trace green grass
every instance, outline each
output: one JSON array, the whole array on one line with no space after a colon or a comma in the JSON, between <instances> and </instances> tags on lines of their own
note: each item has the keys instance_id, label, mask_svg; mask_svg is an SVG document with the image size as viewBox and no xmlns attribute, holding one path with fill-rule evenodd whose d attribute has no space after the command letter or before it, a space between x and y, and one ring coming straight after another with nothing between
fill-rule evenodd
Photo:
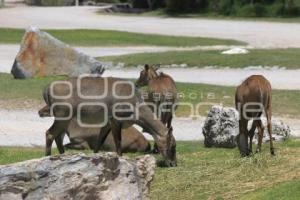
<instances>
[{"instance_id":1,"label":"green grass","mask_svg":"<svg viewBox=\"0 0 300 200\"><path fill-rule=\"evenodd\" d=\"M205 148L201 141L185 142L177 142L177 151L178 167L174 168L157 168L154 181L151 184L150 194L152 199L187 199L191 200L212 199L274 199L278 199L275 194L287 197L288 193L296 198L299 193L300 167L300 141L293 140L289 140L282 143L275 143L276 151L277 155L274 157L269 154L269 144L264 144L262 153L249 158L241 158L237 149ZM0 147L0 164L5 164L12 163L33 158L43 157L44 149L38 148ZM125 154L127 156L134 157L139 154ZM161 156L156 156L159 160Z\"/></svg>"},{"instance_id":2,"label":"green grass","mask_svg":"<svg viewBox=\"0 0 300 200\"><path fill-rule=\"evenodd\" d=\"M9 103L13 103L13 100L20 100L16 102L18 104L23 101L33 100L35 101L42 102L42 92L44 87L51 81L64 79L64 77L53 77L37 78L22 80L15 79L9 74L0 74L0 101L4 101ZM177 83L178 92L182 94L178 101L192 103L195 108L198 103L210 103L221 104L225 106L234 106L234 101L235 87L231 87L219 86L204 84L182 83ZM274 115L282 115L294 117L300 116L300 91L277 90L273 90L273 101L272 103ZM180 117L189 116L190 110L188 106L179 106L176 115ZM199 107L199 113L205 116L211 105ZM195 94L192 96L189 94Z\"/></svg>"},{"instance_id":3,"label":"green grass","mask_svg":"<svg viewBox=\"0 0 300 200\"><path fill-rule=\"evenodd\" d=\"M241 198L241 200L272 200L276 199L285 200L298 200L300 196L300 178L295 180L284 183L279 184L275 186L274 187L261 189L250 194L248 194Z\"/></svg>"},{"instance_id":4,"label":"green grass","mask_svg":"<svg viewBox=\"0 0 300 200\"><path fill-rule=\"evenodd\" d=\"M192 67L194 66L201 67L212 66L225 67L238 68L242 68L250 66L278 66L285 67L291 69L296 69L300 68L300 49L276 49L272 50L266 49L259 49L255 50L250 50L250 53L246 54L231 55L227 55L221 54L221 51L203 51L199 50L193 51L173 51L162 53L144 53L127 55L121 56L116 56L100 57L97 59L107 61L112 61L116 63L120 62L125 63L126 66L135 66L135 65L148 63L149 64L179 64L185 63Z\"/></svg>"},{"instance_id":5,"label":"green grass","mask_svg":"<svg viewBox=\"0 0 300 200\"><path fill-rule=\"evenodd\" d=\"M245 45L245 43L233 40L227 40L210 38L194 37L165 36L161 35L151 34L144 34L125 32L120 31L100 30L88 30L78 29L76 30L44 30L52 35L62 41L68 44L80 46L146 46L195 46L202 45L206 46L211 45ZM20 29L0 28L0 43L4 43L11 44L20 43L23 35L24 35L24 30Z\"/></svg>"}]
</instances>

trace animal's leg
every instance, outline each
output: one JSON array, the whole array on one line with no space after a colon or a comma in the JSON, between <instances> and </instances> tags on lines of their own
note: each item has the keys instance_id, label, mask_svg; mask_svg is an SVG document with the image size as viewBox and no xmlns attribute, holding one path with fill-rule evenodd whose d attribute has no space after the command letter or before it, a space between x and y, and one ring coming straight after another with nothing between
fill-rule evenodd
<instances>
[{"instance_id":1,"label":"animal's leg","mask_svg":"<svg viewBox=\"0 0 300 200\"><path fill-rule=\"evenodd\" d=\"M257 125L257 121L255 119L252 124L252 126L250 130L249 131L249 136L250 140L249 143L249 147L250 153L254 152L252 150L253 141L253 138L255 134L255 130Z\"/></svg>"},{"instance_id":2,"label":"animal's leg","mask_svg":"<svg viewBox=\"0 0 300 200\"><path fill-rule=\"evenodd\" d=\"M266 110L267 124L268 131L270 140L270 151L271 155L275 155L273 144L272 132L272 128L271 115L272 111L271 113L271 108L270 108Z\"/></svg>"},{"instance_id":3,"label":"animal's leg","mask_svg":"<svg viewBox=\"0 0 300 200\"><path fill-rule=\"evenodd\" d=\"M111 130L111 128L110 124L105 125L107 126L102 127L98 136L97 144L96 145L94 149L94 153L98 153L98 150L99 152L101 146L102 146L108 135Z\"/></svg>"},{"instance_id":4,"label":"animal's leg","mask_svg":"<svg viewBox=\"0 0 300 200\"><path fill-rule=\"evenodd\" d=\"M256 150L256 154L257 153L261 152L261 148L262 142L264 131L264 127L260 119L257 123L258 133L258 142Z\"/></svg>"},{"instance_id":5,"label":"animal's leg","mask_svg":"<svg viewBox=\"0 0 300 200\"><path fill-rule=\"evenodd\" d=\"M65 152L63 144L63 140L65 135L65 133L63 133L59 135L55 138L55 142L57 147L60 154L63 154Z\"/></svg>"},{"instance_id":6,"label":"animal's leg","mask_svg":"<svg viewBox=\"0 0 300 200\"><path fill-rule=\"evenodd\" d=\"M122 149L121 145L122 137L121 133L122 129L122 124L113 120L112 125L112 133L114 140L115 145L116 147L116 151L119 156L122 156Z\"/></svg>"},{"instance_id":7,"label":"animal's leg","mask_svg":"<svg viewBox=\"0 0 300 200\"><path fill-rule=\"evenodd\" d=\"M237 140L241 156L249 156L248 141L248 129L247 131L248 120L244 119L240 119L239 122L239 132L240 130L238 137L237 136L238 142Z\"/></svg>"},{"instance_id":8,"label":"animal's leg","mask_svg":"<svg viewBox=\"0 0 300 200\"><path fill-rule=\"evenodd\" d=\"M167 127L169 130L172 126L172 121L173 117L171 112L168 120L167 123Z\"/></svg>"},{"instance_id":9,"label":"animal's leg","mask_svg":"<svg viewBox=\"0 0 300 200\"><path fill-rule=\"evenodd\" d=\"M51 155L51 149L54 138L55 139L59 136L65 132L66 128L68 125L69 121L59 121L55 120L52 126L47 130L46 135L46 150L45 155L47 156ZM58 140L58 147L60 152L63 152L64 150L63 145L61 149L59 138Z\"/></svg>"}]
</instances>

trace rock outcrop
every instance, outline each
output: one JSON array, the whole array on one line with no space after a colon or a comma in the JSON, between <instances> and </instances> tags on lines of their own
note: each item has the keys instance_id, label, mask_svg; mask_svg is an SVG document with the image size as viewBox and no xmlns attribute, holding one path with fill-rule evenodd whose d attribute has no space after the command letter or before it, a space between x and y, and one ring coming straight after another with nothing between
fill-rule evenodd
<instances>
[{"instance_id":1,"label":"rock outcrop","mask_svg":"<svg viewBox=\"0 0 300 200\"><path fill-rule=\"evenodd\" d=\"M26 199L30 200L51 199L74 199L87 200L108 199L113 200L126 199L137 200L148 199L150 184L154 177L155 161L153 156L147 155L139 158L134 161L123 158L111 153L97 154L86 155L82 154L66 155L62 155L42 158L9 165L0 166L0 199L12 199L17 200Z\"/></svg>"},{"instance_id":2,"label":"rock outcrop","mask_svg":"<svg viewBox=\"0 0 300 200\"><path fill-rule=\"evenodd\" d=\"M206 147L215 147L232 148L236 147L236 137L239 133L239 125L238 121L239 119L239 115L235 108L217 106L213 106L210 111L206 119L203 127L202 132L204 136L204 143ZM272 129L273 135L272 133L273 140L278 141L285 140L290 136L291 132L290 127L281 120L280 119L272 118ZM266 119L262 117L262 121L265 127L263 141L268 143L269 139L269 136L266 124ZM253 121L249 121L248 126L248 130L250 130ZM255 133L254 142L257 142L256 138L257 134Z\"/></svg>"},{"instance_id":3,"label":"rock outcrop","mask_svg":"<svg viewBox=\"0 0 300 200\"><path fill-rule=\"evenodd\" d=\"M59 75L76 76L87 73L90 74L99 74L101 75L104 71L103 63L100 62L93 58L89 56L79 52L70 46L60 41L49 34L31 26L25 33L22 40L20 50L17 55L11 71L14 77L22 79L34 77L53 76Z\"/></svg>"}]
</instances>

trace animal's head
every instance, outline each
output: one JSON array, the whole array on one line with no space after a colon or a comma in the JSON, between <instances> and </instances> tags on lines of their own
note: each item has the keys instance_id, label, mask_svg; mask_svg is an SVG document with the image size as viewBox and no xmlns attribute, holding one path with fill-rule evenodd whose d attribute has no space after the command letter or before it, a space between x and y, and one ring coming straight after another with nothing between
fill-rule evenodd
<instances>
[{"instance_id":1,"label":"animal's head","mask_svg":"<svg viewBox=\"0 0 300 200\"><path fill-rule=\"evenodd\" d=\"M173 129L172 127L168 130L167 139L167 143L166 156L165 163L167 167L175 167L177 166L176 149L176 141L173 135Z\"/></svg>"},{"instance_id":2,"label":"animal's head","mask_svg":"<svg viewBox=\"0 0 300 200\"><path fill-rule=\"evenodd\" d=\"M156 72L159 67L160 66L153 66L155 67L151 66L151 68L147 63L144 67L144 68L140 73L140 75L138 79L135 84L138 87L142 87L148 85L149 80L150 80L155 77L157 76L157 72Z\"/></svg>"}]
</instances>

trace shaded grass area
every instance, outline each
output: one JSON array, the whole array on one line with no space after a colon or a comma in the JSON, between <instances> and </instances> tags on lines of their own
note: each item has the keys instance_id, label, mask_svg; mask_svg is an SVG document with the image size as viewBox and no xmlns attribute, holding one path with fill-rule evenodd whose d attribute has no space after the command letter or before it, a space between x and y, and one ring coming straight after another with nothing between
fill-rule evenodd
<instances>
[{"instance_id":1,"label":"shaded grass area","mask_svg":"<svg viewBox=\"0 0 300 200\"><path fill-rule=\"evenodd\" d=\"M167 36L152 34L145 34L125 32L120 31L100 30L95 30L77 29L73 30L44 30L60 40L68 44L80 46L143 46L147 45L148 46L196 46L201 45L205 46L214 45L245 45L245 43L234 40L229 40L209 38L195 37L187 37ZM12 44L21 42L22 37L25 33L23 29L0 28L0 43Z\"/></svg>"},{"instance_id":2,"label":"shaded grass area","mask_svg":"<svg viewBox=\"0 0 300 200\"><path fill-rule=\"evenodd\" d=\"M274 191L282 185L284 186L277 190L277 194L285 195L290 194L295 191L291 197L296 195L300 192L295 190L299 187L300 173L300 141L290 139L282 143L275 143L277 155L273 157L269 153L269 144L263 144L263 152L248 158L241 158L237 149L205 148L201 141L185 142L177 142L177 151L178 167L174 168L157 168L154 180L151 185L151 199L189 199L193 200L206 199L271 199L276 196L270 191ZM44 150L40 148L0 147L0 164L6 164L43 156ZM127 156L134 157L139 154L125 154ZM287 187L292 184L294 187ZM159 160L161 156L156 156ZM293 185L295 181L298 185Z\"/></svg>"},{"instance_id":3,"label":"shaded grass area","mask_svg":"<svg viewBox=\"0 0 300 200\"><path fill-rule=\"evenodd\" d=\"M213 104L220 104L226 106L234 106L234 101L235 87L218 86L205 84L181 83L177 83L177 86L180 98L179 99L180 103L186 102L192 104L193 108L196 110L198 104L202 104L197 111L201 115L206 116L207 112ZM9 74L0 73L0 101L4 101L10 103L14 100L24 101L33 100L40 102L43 102L42 95L43 88L52 81L65 79L65 77L53 77L37 78L22 80L15 79ZM273 90L273 101L272 103L274 115L283 115L295 117L300 115L300 91L286 90ZM197 114L196 111L194 113L190 113L191 107L189 106L182 105L178 107L176 115L179 117L185 117L192 114Z\"/></svg>"},{"instance_id":4,"label":"shaded grass area","mask_svg":"<svg viewBox=\"0 0 300 200\"><path fill-rule=\"evenodd\" d=\"M100 57L97 59L105 61L112 61L116 63L120 62L125 63L126 66L133 66L141 64L157 64L159 63L165 65L176 64L180 64L185 63L192 67L195 66L199 67L214 66L223 67L240 68L244 68L250 66L278 66L285 67L291 69L295 69L300 68L300 49L252 49L249 54L227 55L221 54L221 51L204 51L200 50L190 51L173 51L161 53L143 53L120 56L116 56Z\"/></svg>"}]
</instances>

